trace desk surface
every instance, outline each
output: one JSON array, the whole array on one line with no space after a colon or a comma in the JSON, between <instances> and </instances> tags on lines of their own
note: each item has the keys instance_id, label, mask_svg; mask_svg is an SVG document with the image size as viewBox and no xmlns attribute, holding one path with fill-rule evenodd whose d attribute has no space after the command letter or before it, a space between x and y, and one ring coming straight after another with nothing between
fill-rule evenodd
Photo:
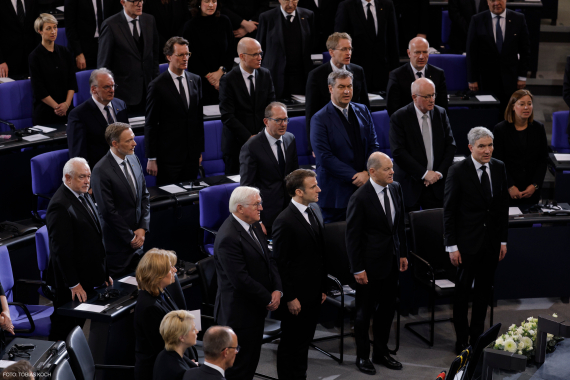
<instances>
[{"instance_id":1,"label":"desk surface","mask_svg":"<svg viewBox=\"0 0 570 380\"><path fill-rule=\"evenodd\" d=\"M559 171L563 171L570 170L570 161L558 161L555 156L555 153L549 153L549 160L552 165L553 165L555 170Z\"/></svg>"}]
</instances>

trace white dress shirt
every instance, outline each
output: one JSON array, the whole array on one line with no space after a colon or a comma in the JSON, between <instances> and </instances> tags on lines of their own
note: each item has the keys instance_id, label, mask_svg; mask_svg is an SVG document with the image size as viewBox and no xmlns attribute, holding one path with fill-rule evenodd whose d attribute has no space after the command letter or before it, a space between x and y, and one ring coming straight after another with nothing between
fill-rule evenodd
<instances>
[{"instance_id":1,"label":"white dress shirt","mask_svg":"<svg viewBox=\"0 0 570 380\"><path fill-rule=\"evenodd\" d=\"M249 76L252 75L253 75L253 83L256 88L256 70L255 68L252 74L251 74L242 68L241 64L240 63L239 67L245 82L249 94L251 95L250 82Z\"/></svg>"},{"instance_id":2,"label":"white dress shirt","mask_svg":"<svg viewBox=\"0 0 570 380\"><path fill-rule=\"evenodd\" d=\"M182 83L184 90L186 94L188 108L190 105L190 97L188 89L188 86L185 74L185 73L184 69L181 76L183 77ZM178 78L179 76L171 71L169 67L168 70L172 78L179 93L180 93L179 82Z\"/></svg>"},{"instance_id":3,"label":"white dress shirt","mask_svg":"<svg viewBox=\"0 0 570 380\"><path fill-rule=\"evenodd\" d=\"M341 114L345 109L349 111L350 103L344 108L341 107L337 105L333 102L331 102L334 107L341 111Z\"/></svg>"},{"instance_id":4,"label":"white dress shirt","mask_svg":"<svg viewBox=\"0 0 570 380\"><path fill-rule=\"evenodd\" d=\"M424 78L426 77L425 73L427 64L423 67L423 69L418 71L410 62L410 65L413 71L414 75L414 77L416 80L420 78L417 75L418 72L421 72L422 74L422 78Z\"/></svg>"},{"instance_id":5,"label":"white dress shirt","mask_svg":"<svg viewBox=\"0 0 570 380\"><path fill-rule=\"evenodd\" d=\"M101 104L92 94L92 98L95 104L99 109L103 115L105 120L107 120L107 113L105 110L105 105ZM108 105L110 112L114 122L118 121L117 120L116 114L115 110L114 110L111 102L109 102Z\"/></svg>"},{"instance_id":6,"label":"white dress shirt","mask_svg":"<svg viewBox=\"0 0 570 380\"><path fill-rule=\"evenodd\" d=\"M501 16L500 22L500 26L502 31L503 38L503 42L504 44L506 33L506 15L507 11L506 9L499 15L497 15L491 12L492 20L492 28L495 41L496 43L496 25L498 18L498 16ZM518 80L522 81L526 81L526 77L518 77Z\"/></svg>"},{"instance_id":7,"label":"white dress shirt","mask_svg":"<svg viewBox=\"0 0 570 380\"><path fill-rule=\"evenodd\" d=\"M218 366L213 364L206 361L204 361L204 365L215 369L220 372L223 377L225 377L225 372L222 368Z\"/></svg>"},{"instance_id":8,"label":"white dress shirt","mask_svg":"<svg viewBox=\"0 0 570 380\"><path fill-rule=\"evenodd\" d=\"M271 149L277 161L278 162L279 162L278 158L278 154L277 151L278 147L276 143L277 141L281 141L281 147L283 154L284 158L285 156L285 144L283 139L281 135L279 139L276 139L268 133L267 128L264 128L264 132L269 142L270 146Z\"/></svg>"},{"instance_id":9,"label":"white dress shirt","mask_svg":"<svg viewBox=\"0 0 570 380\"><path fill-rule=\"evenodd\" d=\"M19 0L11 0L13 6L16 13L17 15L17 1ZM25 1L23 0L22 1L22 5L24 9L24 13L26 13L25 5Z\"/></svg>"},{"instance_id":10,"label":"white dress shirt","mask_svg":"<svg viewBox=\"0 0 570 380\"><path fill-rule=\"evenodd\" d=\"M96 28L95 34L94 37L97 38L99 37L99 32L97 15L98 10L97 5L97 0L92 0L93 5L95 14ZM102 2L102 9L101 11L103 15L104 10L103 1Z\"/></svg>"},{"instance_id":11,"label":"white dress shirt","mask_svg":"<svg viewBox=\"0 0 570 380\"><path fill-rule=\"evenodd\" d=\"M296 11L291 12L293 13L288 13L284 10L282 6L280 6L281 11L286 20L287 20L287 16L292 16L290 22L294 22L293 21L296 16Z\"/></svg>"},{"instance_id":12,"label":"white dress shirt","mask_svg":"<svg viewBox=\"0 0 570 380\"><path fill-rule=\"evenodd\" d=\"M122 163L128 158L122 159L110 150L111 153L113 157L123 172L124 174L124 168L125 166L128 173L128 174L131 178L136 190L137 183L129 163L127 161L127 165L123 166Z\"/></svg>"},{"instance_id":13,"label":"white dress shirt","mask_svg":"<svg viewBox=\"0 0 570 380\"><path fill-rule=\"evenodd\" d=\"M423 117L424 113L421 110L420 111L414 103L414 107L416 111L416 114L420 128L420 132L423 133ZM433 130L431 123L431 119L429 113L426 113L428 116L426 120L431 130L434 131ZM433 132L432 133L432 141L431 158L432 162L434 162L433 151ZM426 170L426 171L422 177L422 181L424 179L428 172L428 170ZM436 171L440 176L440 181L443 177L442 173Z\"/></svg>"},{"instance_id":14,"label":"white dress shirt","mask_svg":"<svg viewBox=\"0 0 570 380\"><path fill-rule=\"evenodd\" d=\"M132 22L131 21L135 20L135 19L131 17L124 11L125 16L132 35L134 36L134 26ZM139 36L142 35L142 30L140 17L135 18L139 21L137 23L137 27L139 34Z\"/></svg>"},{"instance_id":15,"label":"white dress shirt","mask_svg":"<svg viewBox=\"0 0 570 380\"><path fill-rule=\"evenodd\" d=\"M297 208L305 219L309 225L311 225L308 214L306 211L308 207L300 203L299 203L293 199L291 201L293 205L297 207Z\"/></svg>"},{"instance_id":16,"label":"white dress shirt","mask_svg":"<svg viewBox=\"0 0 570 380\"><path fill-rule=\"evenodd\" d=\"M339 68L334 64L332 59L331 58L330 62L333 72L341 70L347 70L346 64L345 66L344 64L342 68Z\"/></svg>"},{"instance_id":17,"label":"white dress shirt","mask_svg":"<svg viewBox=\"0 0 570 380\"><path fill-rule=\"evenodd\" d=\"M376 9L374 0L369 1L365 0L361 0L364 10L365 17L367 17L368 5L368 4L372 5L370 7L374 20L376 34L378 34L378 26Z\"/></svg>"}]
</instances>

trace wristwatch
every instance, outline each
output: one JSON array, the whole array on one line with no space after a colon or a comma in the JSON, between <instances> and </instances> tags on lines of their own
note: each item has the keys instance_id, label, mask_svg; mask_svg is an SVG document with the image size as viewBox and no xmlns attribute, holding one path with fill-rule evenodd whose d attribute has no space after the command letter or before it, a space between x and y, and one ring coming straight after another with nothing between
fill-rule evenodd
<instances>
[{"instance_id":1,"label":"wristwatch","mask_svg":"<svg viewBox=\"0 0 570 380\"><path fill-rule=\"evenodd\" d=\"M221 69L223 72L223 74L226 74L226 70L225 70L224 66L220 66L219 69Z\"/></svg>"},{"instance_id":2,"label":"wristwatch","mask_svg":"<svg viewBox=\"0 0 570 380\"><path fill-rule=\"evenodd\" d=\"M533 185L535 188L536 191L537 189L538 191L539 187L537 184L533 184Z\"/></svg>"}]
</instances>

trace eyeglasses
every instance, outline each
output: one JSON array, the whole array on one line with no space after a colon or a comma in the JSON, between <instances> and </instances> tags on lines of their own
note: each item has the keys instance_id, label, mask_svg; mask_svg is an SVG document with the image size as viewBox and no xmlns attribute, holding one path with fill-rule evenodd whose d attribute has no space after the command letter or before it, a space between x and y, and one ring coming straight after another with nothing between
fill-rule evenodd
<instances>
[{"instance_id":1,"label":"eyeglasses","mask_svg":"<svg viewBox=\"0 0 570 380\"><path fill-rule=\"evenodd\" d=\"M251 56L256 59L259 57L263 57L264 53L265 52L260 52L256 53L252 53L254 54L246 53L242 53L250 56Z\"/></svg>"},{"instance_id":2,"label":"eyeglasses","mask_svg":"<svg viewBox=\"0 0 570 380\"><path fill-rule=\"evenodd\" d=\"M211 3L216 4L217 4L217 0L202 0L202 3L207 4Z\"/></svg>"},{"instance_id":3,"label":"eyeglasses","mask_svg":"<svg viewBox=\"0 0 570 380\"><path fill-rule=\"evenodd\" d=\"M435 99L437 95L435 92L434 94L430 94L426 95L414 94L417 96L425 99L426 100L433 99L431 98Z\"/></svg>"},{"instance_id":4,"label":"eyeglasses","mask_svg":"<svg viewBox=\"0 0 570 380\"><path fill-rule=\"evenodd\" d=\"M237 354L239 352L241 347L240 346L240 345L235 346L237 347L228 347L224 348L221 352L222 352L226 349L235 349Z\"/></svg>"},{"instance_id":5,"label":"eyeglasses","mask_svg":"<svg viewBox=\"0 0 570 380\"><path fill-rule=\"evenodd\" d=\"M337 49L332 49L334 50L338 50L344 53L349 52L354 52L354 48L344 47L345 48Z\"/></svg>"},{"instance_id":6,"label":"eyeglasses","mask_svg":"<svg viewBox=\"0 0 570 380\"><path fill-rule=\"evenodd\" d=\"M268 118L268 120L271 120L277 123L277 124L281 124L283 123L288 124L288 123L290 119L288 118L278 119L272 118Z\"/></svg>"},{"instance_id":7,"label":"eyeglasses","mask_svg":"<svg viewBox=\"0 0 570 380\"><path fill-rule=\"evenodd\" d=\"M298 0L281 0L286 4L291 3L296 4L300 1Z\"/></svg>"},{"instance_id":8,"label":"eyeglasses","mask_svg":"<svg viewBox=\"0 0 570 380\"><path fill-rule=\"evenodd\" d=\"M190 57L192 53L190 52L186 53L176 54L172 54L176 57L182 58L185 57L189 58Z\"/></svg>"},{"instance_id":9,"label":"eyeglasses","mask_svg":"<svg viewBox=\"0 0 570 380\"><path fill-rule=\"evenodd\" d=\"M127 0L125 1L133 3L136 6L142 5L140 4L144 2L144 0Z\"/></svg>"},{"instance_id":10,"label":"eyeglasses","mask_svg":"<svg viewBox=\"0 0 570 380\"><path fill-rule=\"evenodd\" d=\"M106 91L110 91L111 89L116 90L118 86L119 85L115 84L113 85L109 85L101 87L102 89ZM95 85L95 87L100 87L97 85Z\"/></svg>"},{"instance_id":11,"label":"eyeglasses","mask_svg":"<svg viewBox=\"0 0 570 380\"><path fill-rule=\"evenodd\" d=\"M261 201L256 203L250 204L245 204L248 205L253 205L256 209L260 207L261 206L262 206L263 201Z\"/></svg>"}]
</instances>

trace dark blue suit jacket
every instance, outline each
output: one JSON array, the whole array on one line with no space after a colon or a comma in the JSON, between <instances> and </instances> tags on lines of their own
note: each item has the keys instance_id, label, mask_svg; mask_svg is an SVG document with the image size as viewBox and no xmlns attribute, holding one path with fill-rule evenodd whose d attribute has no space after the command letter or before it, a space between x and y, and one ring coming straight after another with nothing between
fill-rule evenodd
<instances>
[{"instance_id":1,"label":"dark blue suit jacket","mask_svg":"<svg viewBox=\"0 0 570 380\"><path fill-rule=\"evenodd\" d=\"M318 176L319 186L322 190L318 203L320 207L337 208L346 208L351 196L357 188L352 182L352 178L356 173L352 166L354 156L350 139L340 117L331 101L327 105L313 116L311 120L311 127L310 138L316 159L316 171ZM375 151L380 151L373 122L370 112L364 105L356 103L350 103L357 117L366 159Z\"/></svg>"}]
</instances>

